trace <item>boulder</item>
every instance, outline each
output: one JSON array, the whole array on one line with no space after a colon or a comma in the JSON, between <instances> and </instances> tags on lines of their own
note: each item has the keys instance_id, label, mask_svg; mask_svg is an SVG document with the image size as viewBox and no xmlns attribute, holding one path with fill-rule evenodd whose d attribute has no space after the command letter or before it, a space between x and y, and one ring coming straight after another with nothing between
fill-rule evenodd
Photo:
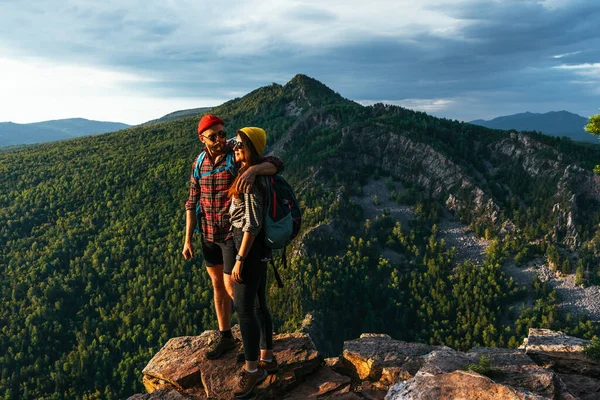
<instances>
[{"instance_id":1,"label":"boulder","mask_svg":"<svg viewBox=\"0 0 600 400\"><path fill-rule=\"evenodd\" d=\"M313 374L291 392L286 395L284 399L292 400L319 399L328 397L337 398L344 394L350 393L350 388L351 380L349 377L336 373L327 365L323 365L316 370Z\"/></svg>"},{"instance_id":2,"label":"boulder","mask_svg":"<svg viewBox=\"0 0 600 400\"><path fill-rule=\"evenodd\" d=\"M344 342L343 355L342 354L344 364L353 374L357 379L376 381L382 380L391 384L400 379L407 379L414 375L423 364L421 356L436 350L450 349L444 346L433 346L420 343L409 343L392 339L390 336L377 334L364 334L358 339Z\"/></svg>"},{"instance_id":3,"label":"boulder","mask_svg":"<svg viewBox=\"0 0 600 400\"><path fill-rule=\"evenodd\" d=\"M584 347L591 343L590 341L566 335L561 332L544 329L532 329L529 330L529 336L524 342L522 347L531 358L539 364L544 365L551 366L555 372L567 374L575 374L587 376L594 378L600 378L600 362L592 359L583 353Z\"/></svg>"},{"instance_id":4,"label":"boulder","mask_svg":"<svg viewBox=\"0 0 600 400\"><path fill-rule=\"evenodd\" d=\"M498 348L475 348L466 353L449 349L437 350L421 357L423 365L413 379L401 380L388 391L387 399L419 400L464 398L491 399L559 399L568 400L575 399L568 387L562 383L555 373L535 363L523 350Z\"/></svg>"},{"instance_id":5,"label":"boulder","mask_svg":"<svg viewBox=\"0 0 600 400\"><path fill-rule=\"evenodd\" d=\"M137 394L128 398L127 400L209 400L202 389L197 390L189 389L184 391L180 391L176 389L171 388L162 389L156 390L151 393L143 394Z\"/></svg>"},{"instance_id":6,"label":"boulder","mask_svg":"<svg viewBox=\"0 0 600 400\"><path fill-rule=\"evenodd\" d=\"M600 399L600 380L576 374L557 374L559 378L564 385L566 390L580 400L595 400Z\"/></svg>"},{"instance_id":7,"label":"boulder","mask_svg":"<svg viewBox=\"0 0 600 400\"><path fill-rule=\"evenodd\" d=\"M384 400L440 400L463 399L492 400L545 400L550 398L537 395L494 382L492 379L472 371L456 371L435 375L420 372L413 378L406 382L401 382L390 389Z\"/></svg>"},{"instance_id":8,"label":"boulder","mask_svg":"<svg viewBox=\"0 0 600 400\"><path fill-rule=\"evenodd\" d=\"M184 396L192 396L197 395L186 390L191 389L197 393L201 389L205 398L218 399L229 399L237 384L239 374L243 367L243 363L236 363L236 350L229 351L217 360L207 360L204 354L218 335L215 331L208 331L199 336L173 338L157 353L143 370L144 375L143 382L150 395L158 389L170 394L174 389ZM305 334L283 334L274 336L273 342L274 352L280 366L279 372L268 377L256 390L261 398L279 398L303 380L322 364L323 359L316 349L309 336Z\"/></svg>"}]
</instances>

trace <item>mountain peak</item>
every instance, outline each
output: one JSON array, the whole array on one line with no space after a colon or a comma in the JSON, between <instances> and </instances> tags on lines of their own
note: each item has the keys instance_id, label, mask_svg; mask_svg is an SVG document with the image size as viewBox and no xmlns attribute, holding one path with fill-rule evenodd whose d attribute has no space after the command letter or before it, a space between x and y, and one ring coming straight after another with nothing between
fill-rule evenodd
<instances>
[{"instance_id":1,"label":"mountain peak","mask_svg":"<svg viewBox=\"0 0 600 400\"><path fill-rule=\"evenodd\" d=\"M340 95L321 82L304 74L297 74L283 87L285 91L292 94L292 96L301 101L308 101L311 105L316 106L334 103L347 102L350 100L345 99Z\"/></svg>"}]
</instances>

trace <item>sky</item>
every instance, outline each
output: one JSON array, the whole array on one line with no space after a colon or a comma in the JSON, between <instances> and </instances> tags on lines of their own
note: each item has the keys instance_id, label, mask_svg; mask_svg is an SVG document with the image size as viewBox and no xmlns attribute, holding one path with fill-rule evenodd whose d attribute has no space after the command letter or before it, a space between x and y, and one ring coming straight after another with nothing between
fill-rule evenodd
<instances>
[{"instance_id":1,"label":"sky","mask_svg":"<svg viewBox=\"0 0 600 400\"><path fill-rule=\"evenodd\" d=\"M588 117L600 111L600 0L470 0L272 1L104 0L0 0L0 121L23 123L74 117L139 124L177 110L217 105L273 82L284 84L299 72L311 76L347 98L365 105L384 102L426 112L436 116L468 121L528 111L539 112L565 110Z\"/></svg>"}]
</instances>

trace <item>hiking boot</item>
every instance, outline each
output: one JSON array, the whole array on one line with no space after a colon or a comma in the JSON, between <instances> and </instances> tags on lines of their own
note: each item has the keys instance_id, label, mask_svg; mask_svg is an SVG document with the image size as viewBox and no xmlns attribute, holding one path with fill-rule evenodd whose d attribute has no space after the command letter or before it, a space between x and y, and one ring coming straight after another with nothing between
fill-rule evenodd
<instances>
[{"instance_id":1,"label":"hiking boot","mask_svg":"<svg viewBox=\"0 0 600 400\"><path fill-rule=\"evenodd\" d=\"M272 374L277 372L278 370L278 364L276 359L274 355L271 361L267 362L263 360L259 360L258 367L264 369L268 374Z\"/></svg>"},{"instance_id":2,"label":"hiking boot","mask_svg":"<svg viewBox=\"0 0 600 400\"><path fill-rule=\"evenodd\" d=\"M220 335L218 340L211 350L207 351L205 354L207 359L211 360L219 358L222 354L231 349L235 348L237 345L236 341L232 338L225 337Z\"/></svg>"},{"instance_id":3,"label":"hiking boot","mask_svg":"<svg viewBox=\"0 0 600 400\"><path fill-rule=\"evenodd\" d=\"M242 399L249 398L252 393L253 389L259 384L265 380L268 375L266 371L258 366L256 373L252 373L248 372L244 367L239 375L239 380L237 388L234 392L234 397L237 399Z\"/></svg>"}]
</instances>

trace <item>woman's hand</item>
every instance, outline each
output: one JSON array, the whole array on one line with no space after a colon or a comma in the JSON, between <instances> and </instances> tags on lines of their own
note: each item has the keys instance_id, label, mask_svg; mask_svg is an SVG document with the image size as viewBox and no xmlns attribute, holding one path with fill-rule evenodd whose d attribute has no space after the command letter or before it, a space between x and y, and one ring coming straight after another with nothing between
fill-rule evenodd
<instances>
[{"instance_id":1,"label":"woman's hand","mask_svg":"<svg viewBox=\"0 0 600 400\"><path fill-rule=\"evenodd\" d=\"M232 271L231 276L233 280L237 283L241 284L244 282L243 281L241 276L243 268L243 261L236 261L236 262Z\"/></svg>"}]
</instances>

